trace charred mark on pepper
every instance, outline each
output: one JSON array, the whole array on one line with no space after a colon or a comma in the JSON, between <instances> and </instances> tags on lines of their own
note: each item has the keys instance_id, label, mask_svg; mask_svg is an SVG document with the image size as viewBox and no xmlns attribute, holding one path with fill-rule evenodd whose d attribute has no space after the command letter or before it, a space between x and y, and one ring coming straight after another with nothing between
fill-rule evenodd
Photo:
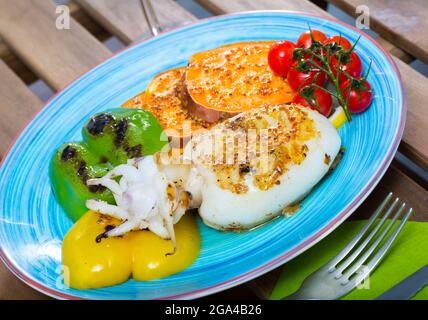
<instances>
[{"instance_id":1,"label":"charred mark on pepper","mask_svg":"<svg viewBox=\"0 0 428 320\"><path fill-rule=\"evenodd\" d=\"M77 174L86 185L87 180L89 179L87 171L86 162L82 160L82 161L79 162L78 168L77 170Z\"/></svg>"},{"instance_id":2,"label":"charred mark on pepper","mask_svg":"<svg viewBox=\"0 0 428 320\"><path fill-rule=\"evenodd\" d=\"M100 234L96 237L95 241L96 243L100 243L103 238L107 238L108 237L106 232L104 232Z\"/></svg>"},{"instance_id":3,"label":"charred mark on pepper","mask_svg":"<svg viewBox=\"0 0 428 320\"><path fill-rule=\"evenodd\" d=\"M140 144L137 145L132 147L125 148L125 152L126 151L129 158L134 158L143 156L142 155L142 145Z\"/></svg>"},{"instance_id":4,"label":"charred mark on pepper","mask_svg":"<svg viewBox=\"0 0 428 320\"><path fill-rule=\"evenodd\" d=\"M120 121L115 125L116 137L114 142L117 147L119 147L123 142L125 138L126 133L128 126L128 120L126 119L124 119Z\"/></svg>"},{"instance_id":5,"label":"charred mark on pepper","mask_svg":"<svg viewBox=\"0 0 428 320\"><path fill-rule=\"evenodd\" d=\"M108 158L104 156L103 155L100 159L100 163L105 164L109 162Z\"/></svg>"},{"instance_id":6,"label":"charred mark on pepper","mask_svg":"<svg viewBox=\"0 0 428 320\"><path fill-rule=\"evenodd\" d=\"M95 243L100 243L102 239L107 238L108 238L107 233L115 228L115 226L111 225L106 225L105 227L105 231L97 236L95 240L97 242Z\"/></svg>"},{"instance_id":7,"label":"charred mark on pepper","mask_svg":"<svg viewBox=\"0 0 428 320\"><path fill-rule=\"evenodd\" d=\"M93 193L100 193L104 192L107 188L101 185L92 185L88 186L89 191Z\"/></svg>"},{"instance_id":8,"label":"charred mark on pepper","mask_svg":"<svg viewBox=\"0 0 428 320\"><path fill-rule=\"evenodd\" d=\"M61 155L61 160L63 161L67 161L75 157L76 155L76 150L73 146L67 145L69 146L65 147Z\"/></svg>"},{"instance_id":9,"label":"charred mark on pepper","mask_svg":"<svg viewBox=\"0 0 428 320\"><path fill-rule=\"evenodd\" d=\"M104 132L103 131L105 127L106 126L111 123L114 119L110 114L106 113L102 113L90 119L90 120L87 125L87 129L90 134L95 135L99 135Z\"/></svg>"},{"instance_id":10,"label":"charred mark on pepper","mask_svg":"<svg viewBox=\"0 0 428 320\"><path fill-rule=\"evenodd\" d=\"M106 190L106 188L104 186L100 185L95 185L87 186L87 182L90 178L88 172L87 166L85 160L84 162L83 160L78 163L77 174L77 175L87 187L90 192L95 193L102 192Z\"/></svg>"}]
</instances>

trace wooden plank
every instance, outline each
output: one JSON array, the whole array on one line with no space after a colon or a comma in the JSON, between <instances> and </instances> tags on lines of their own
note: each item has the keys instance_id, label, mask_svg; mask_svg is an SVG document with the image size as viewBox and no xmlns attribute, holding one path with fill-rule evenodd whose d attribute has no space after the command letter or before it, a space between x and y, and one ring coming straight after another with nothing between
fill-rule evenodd
<instances>
[{"instance_id":1,"label":"wooden plank","mask_svg":"<svg viewBox=\"0 0 428 320\"><path fill-rule=\"evenodd\" d=\"M389 192L392 192L414 209L415 214L411 218L411 220L428 222L428 191L423 188L402 172L392 165L387 172L378 185L366 200L351 217L350 219L364 219L369 217ZM280 275L281 268L277 268L269 273L251 281L248 285L257 295L260 299L269 299L273 289Z\"/></svg>"},{"instance_id":2,"label":"wooden plank","mask_svg":"<svg viewBox=\"0 0 428 320\"><path fill-rule=\"evenodd\" d=\"M71 16L81 25L101 42L106 40L112 36L110 32L109 32L103 27L95 20L84 10L74 1L71 1L66 5L69 6Z\"/></svg>"},{"instance_id":3,"label":"wooden plank","mask_svg":"<svg viewBox=\"0 0 428 320\"><path fill-rule=\"evenodd\" d=\"M15 54L10 50L0 37L0 57L27 85L37 80L37 76L23 64L21 60L17 58ZM109 33L97 23L80 8L74 1L71 1L66 4L69 8L71 16L76 20L87 30L97 38L98 40L103 41L111 37L111 34Z\"/></svg>"},{"instance_id":4,"label":"wooden plank","mask_svg":"<svg viewBox=\"0 0 428 320\"><path fill-rule=\"evenodd\" d=\"M287 10L300 11L330 16L328 13L308 0L236 0L232 1L224 0L196 0L202 5L216 14L220 14L252 10ZM397 48L386 40L379 37L379 41L390 53L406 62L410 62L414 59L404 51Z\"/></svg>"},{"instance_id":5,"label":"wooden plank","mask_svg":"<svg viewBox=\"0 0 428 320\"><path fill-rule=\"evenodd\" d=\"M33 289L20 280L11 273L4 264L0 260L0 300L47 300L51 298Z\"/></svg>"},{"instance_id":6,"label":"wooden plank","mask_svg":"<svg viewBox=\"0 0 428 320\"><path fill-rule=\"evenodd\" d=\"M369 7L370 21L370 28L377 32L384 38L390 41L400 48L404 49L413 56L428 64L428 41L425 30L428 30L428 12L426 0L399 1L395 0L328 0L352 16L356 16L356 8L361 5L365 5Z\"/></svg>"},{"instance_id":7,"label":"wooden plank","mask_svg":"<svg viewBox=\"0 0 428 320\"><path fill-rule=\"evenodd\" d=\"M150 35L149 29L145 20L142 10L140 0L129 0L125 1L109 0L76 0L77 3L89 13L92 17L113 34L127 44L131 43L137 40ZM152 1L154 9L157 15L160 24L163 28L167 28L191 21L195 20L194 16L172 0L164 0L162 1Z\"/></svg>"},{"instance_id":8,"label":"wooden plank","mask_svg":"<svg viewBox=\"0 0 428 320\"><path fill-rule=\"evenodd\" d=\"M2 39L0 39L0 58L27 84L31 84L39 78L8 48ZM81 25L98 39L98 40L103 41L111 37L111 34L109 33L84 12L79 6L73 2L67 4L69 7L71 16L77 20Z\"/></svg>"},{"instance_id":9,"label":"wooden plank","mask_svg":"<svg viewBox=\"0 0 428 320\"><path fill-rule=\"evenodd\" d=\"M11 49L38 75L54 88L58 90L64 87L73 79L79 76L96 64L112 55L109 50L72 18L69 30L58 30L55 23L57 16L55 12L55 6L51 1L23 0L10 1L6 0L0 0L0 35Z\"/></svg>"},{"instance_id":10,"label":"wooden plank","mask_svg":"<svg viewBox=\"0 0 428 320\"><path fill-rule=\"evenodd\" d=\"M29 84L37 80L37 76L22 63L13 52L11 52L4 42L0 39L0 57L8 66L16 74L27 84Z\"/></svg>"},{"instance_id":11,"label":"wooden plank","mask_svg":"<svg viewBox=\"0 0 428 320\"><path fill-rule=\"evenodd\" d=\"M6 65L1 59L0 62L0 77L2 80L2 84L0 88L0 157L6 152L9 145L13 140L19 131L36 112L41 107L42 103Z\"/></svg>"},{"instance_id":12,"label":"wooden plank","mask_svg":"<svg viewBox=\"0 0 428 320\"><path fill-rule=\"evenodd\" d=\"M209 10L216 14L222 14L242 11L261 10L292 10L325 15L328 13L308 0L236 0L232 1L224 0L196 0L198 2Z\"/></svg>"},{"instance_id":13,"label":"wooden plank","mask_svg":"<svg viewBox=\"0 0 428 320\"><path fill-rule=\"evenodd\" d=\"M409 66L398 59L394 59L401 73L407 96L408 111L407 115L406 126L400 147L400 151L428 171L428 146L427 139L428 109L425 104L428 100L428 79L424 76Z\"/></svg>"},{"instance_id":14,"label":"wooden plank","mask_svg":"<svg viewBox=\"0 0 428 320\"><path fill-rule=\"evenodd\" d=\"M383 48L393 56L398 58L402 61L408 64L415 60L415 58L409 54L397 47L392 44L392 43L381 37L377 37L376 40Z\"/></svg>"},{"instance_id":15,"label":"wooden plank","mask_svg":"<svg viewBox=\"0 0 428 320\"><path fill-rule=\"evenodd\" d=\"M428 170L428 145L424 140L426 133L425 125L428 123L428 108L425 107L425 101L428 101L428 93L426 89L428 86L428 79L417 72L398 59L395 59L401 72L408 96L408 118L402 145L402 151L412 159L423 167ZM239 0L234 1L214 0L197 0L215 13L227 13L249 9L264 9L268 8L275 9L303 10L303 11L320 13L327 15L327 13L314 5L307 1L274 0L270 1L261 1Z\"/></svg>"}]
</instances>

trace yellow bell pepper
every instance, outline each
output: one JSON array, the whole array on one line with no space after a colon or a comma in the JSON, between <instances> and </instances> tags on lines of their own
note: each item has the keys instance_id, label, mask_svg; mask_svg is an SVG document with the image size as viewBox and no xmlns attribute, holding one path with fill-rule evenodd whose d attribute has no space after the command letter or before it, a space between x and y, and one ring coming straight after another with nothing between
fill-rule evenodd
<instances>
[{"instance_id":1,"label":"yellow bell pepper","mask_svg":"<svg viewBox=\"0 0 428 320\"><path fill-rule=\"evenodd\" d=\"M109 227L119 225L120 221L89 210L70 230L64 238L62 250L63 258L63 265L68 268L67 272L69 279L65 279L70 287L78 289L96 288L115 285L126 281L131 277L139 281L149 280L162 278L181 271L190 266L199 255L200 247L200 239L198 227L195 218L189 214L185 215L175 227L177 242L177 249L175 254L167 255L173 251L173 242L161 238L149 231L133 231L121 237L114 237L103 239L97 242L95 238Z\"/></svg>"}]
</instances>

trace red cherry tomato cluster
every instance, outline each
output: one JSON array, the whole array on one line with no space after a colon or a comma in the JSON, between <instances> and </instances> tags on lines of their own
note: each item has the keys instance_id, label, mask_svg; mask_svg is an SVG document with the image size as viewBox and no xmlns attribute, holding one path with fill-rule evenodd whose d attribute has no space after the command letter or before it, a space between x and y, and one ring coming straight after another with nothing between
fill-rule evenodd
<instances>
[{"instance_id":1,"label":"red cherry tomato cluster","mask_svg":"<svg viewBox=\"0 0 428 320\"><path fill-rule=\"evenodd\" d=\"M336 88L336 94L332 93L338 98L339 103L347 111L353 113L360 113L368 108L372 100L372 90L370 85L362 74L363 68L361 60L357 54L353 51L354 47L347 39L339 35L327 38L325 34L318 30L310 30L301 34L296 43L289 41L281 41L271 47L268 56L268 62L272 71L279 76L286 78L291 88L296 91L293 101L319 111L322 115L329 116L332 111L332 96L326 88L326 79L330 80ZM300 55L296 55L296 51L300 51Z\"/></svg>"}]
</instances>

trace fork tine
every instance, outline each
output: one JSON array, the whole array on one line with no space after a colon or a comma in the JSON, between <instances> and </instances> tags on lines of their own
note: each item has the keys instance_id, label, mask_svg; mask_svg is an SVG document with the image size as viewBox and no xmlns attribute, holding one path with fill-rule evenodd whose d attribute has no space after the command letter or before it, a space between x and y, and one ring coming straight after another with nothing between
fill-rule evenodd
<instances>
[{"instance_id":1,"label":"fork tine","mask_svg":"<svg viewBox=\"0 0 428 320\"><path fill-rule=\"evenodd\" d=\"M387 234L396 221L403 211L405 207L405 203L403 203L398 210L391 221L390 221L382 232L380 236L378 236L374 243L370 247L357 261L343 276L344 280L341 284L346 284L351 276L357 271L376 249ZM403 224L403 220L400 224L401 225ZM394 236L395 232L390 238ZM388 242L391 240L389 238Z\"/></svg>"},{"instance_id":2,"label":"fork tine","mask_svg":"<svg viewBox=\"0 0 428 320\"><path fill-rule=\"evenodd\" d=\"M367 231L378 217L384 209L389 202L392 197L392 193L391 191L381 204L376 210L376 211L372 216L367 223L359 232L342 251L337 254L332 260L326 264L330 266L329 268L329 272L333 272L335 270L335 266L349 253L360 240Z\"/></svg>"},{"instance_id":3,"label":"fork tine","mask_svg":"<svg viewBox=\"0 0 428 320\"><path fill-rule=\"evenodd\" d=\"M386 253L391 246L393 242L400 232L404 226L414 209L410 208L402 219L400 223L393 233L379 251L370 261L367 265L363 272L359 273L358 276L353 279L354 283L358 284L362 281L374 270Z\"/></svg>"},{"instance_id":4,"label":"fork tine","mask_svg":"<svg viewBox=\"0 0 428 320\"><path fill-rule=\"evenodd\" d=\"M351 263L355 261L355 260L368 244L382 226L387 218L389 217L395 208L399 200L397 197L394 201L387 210L387 211L383 216L381 220L377 223L375 227L353 253L336 269L338 274L336 278L339 279L342 273Z\"/></svg>"}]
</instances>

